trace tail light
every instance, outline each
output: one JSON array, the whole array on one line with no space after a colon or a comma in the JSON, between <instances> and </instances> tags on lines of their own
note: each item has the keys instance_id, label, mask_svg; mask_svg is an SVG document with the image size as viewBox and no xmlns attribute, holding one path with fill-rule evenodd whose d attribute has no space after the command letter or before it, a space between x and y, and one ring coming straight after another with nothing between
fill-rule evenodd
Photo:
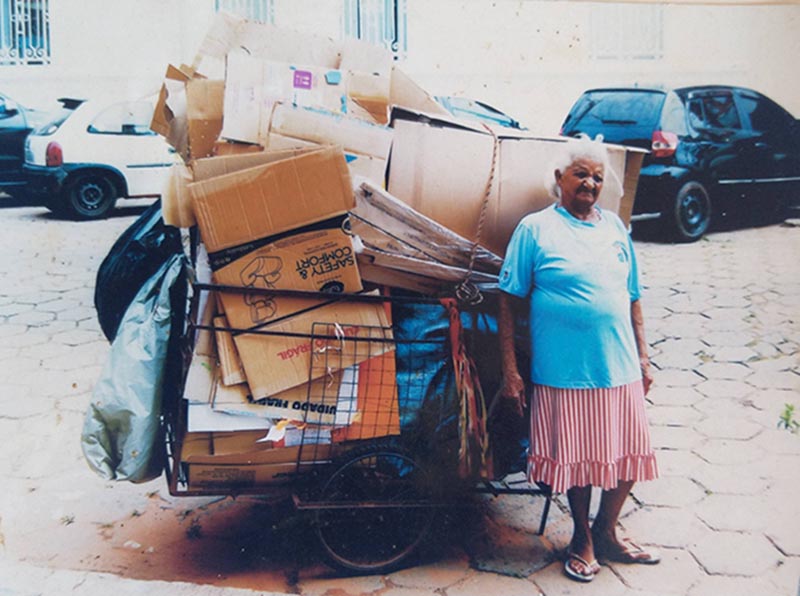
<instances>
[{"instance_id":1,"label":"tail light","mask_svg":"<svg viewBox=\"0 0 800 596\"><path fill-rule=\"evenodd\" d=\"M679 143L678 136L674 133L656 130L652 135L651 148L652 155L657 158L664 158L673 156L675 153Z\"/></svg>"},{"instance_id":2,"label":"tail light","mask_svg":"<svg viewBox=\"0 0 800 596\"><path fill-rule=\"evenodd\" d=\"M46 152L46 158L45 162L47 167L57 167L63 165L63 153L60 144L56 142L51 142L47 145Z\"/></svg>"}]
</instances>

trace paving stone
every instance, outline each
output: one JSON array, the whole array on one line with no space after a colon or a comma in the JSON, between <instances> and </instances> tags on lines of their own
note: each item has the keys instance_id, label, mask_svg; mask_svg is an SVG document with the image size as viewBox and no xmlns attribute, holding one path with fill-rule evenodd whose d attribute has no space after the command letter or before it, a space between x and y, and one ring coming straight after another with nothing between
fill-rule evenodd
<instances>
[{"instance_id":1,"label":"paving stone","mask_svg":"<svg viewBox=\"0 0 800 596\"><path fill-rule=\"evenodd\" d=\"M67 321L79 321L94 318L96 318L96 312L93 308L86 306L77 307L62 311L57 314L58 320Z\"/></svg>"},{"instance_id":2,"label":"paving stone","mask_svg":"<svg viewBox=\"0 0 800 596\"><path fill-rule=\"evenodd\" d=\"M774 345L763 341L754 341L746 345L748 347L757 353L761 358L772 358L781 356L781 354Z\"/></svg>"},{"instance_id":3,"label":"paving stone","mask_svg":"<svg viewBox=\"0 0 800 596\"><path fill-rule=\"evenodd\" d=\"M9 317L23 313L25 313L34 310L34 305L30 304L12 303L8 303L10 304L0 305L0 317Z\"/></svg>"},{"instance_id":4,"label":"paving stone","mask_svg":"<svg viewBox=\"0 0 800 596\"><path fill-rule=\"evenodd\" d=\"M612 564L614 570L626 585L637 590L655 590L659 593L670 594L686 594L687 590L706 575L689 553L683 550L671 549L661 549L662 561L656 565L634 565Z\"/></svg>"},{"instance_id":5,"label":"paving stone","mask_svg":"<svg viewBox=\"0 0 800 596\"><path fill-rule=\"evenodd\" d=\"M704 419L709 418L735 418L750 419L750 416L757 412L748 404L749 396L746 398L733 398L721 397L707 398L700 400L692 407L704 415Z\"/></svg>"},{"instance_id":6,"label":"paving stone","mask_svg":"<svg viewBox=\"0 0 800 596\"><path fill-rule=\"evenodd\" d=\"M783 389L795 391L800 391L800 375L789 371L781 371L775 372L759 371L748 377L746 381L748 384L760 389Z\"/></svg>"},{"instance_id":7,"label":"paving stone","mask_svg":"<svg viewBox=\"0 0 800 596\"><path fill-rule=\"evenodd\" d=\"M764 429L761 425L742 417L722 416L710 416L693 426L698 433L710 438L744 440L748 440L758 435Z\"/></svg>"},{"instance_id":8,"label":"paving stone","mask_svg":"<svg viewBox=\"0 0 800 596\"><path fill-rule=\"evenodd\" d=\"M656 382L656 387L677 388L685 388L694 387L705 381L705 378L692 371L687 371L681 370L669 369L655 372ZM690 405L690 404L679 402L671 405Z\"/></svg>"},{"instance_id":9,"label":"paving stone","mask_svg":"<svg viewBox=\"0 0 800 596\"><path fill-rule=\"evenodd\" d=\"M590 584L579 584L567 578L564 574L562 561L558 561L538 572L531 578L535 585L534 589L527 592L514 592L514 594L533 596L539 594L543 596L576 596L580 594L587 594L607 595L624 596L628 594L626 587L618 577L607 567L603 567ZM483 585L485 592L469 591L469 595L480 596L505 596L506 592L491 585ZM446 591L446 596L462 596L460 585Z\"/></svg>"},{"instance_id":10,"label":"paving stone","mask_svg":"<svg viewBox=\"0 0 800 596\"><path fill-rule=\"evenodd\" d=\"M777 428L777 414L781 413L776 410L775 426L771 429L766 429L753 443L764 451L773 454L783 454L800 456L800 434Z\"/></svg>"},{"instance_id":11,"label":"paving stone","mask_svg":"<svg viewBox=\"0 0 800 596\"><path fill-rule=\"evenodd\" d=\"M528 579L515 578L491 573L484 573L476 572L460 582L443 591L450 596L485 596L489 594L500 594L512 596L529 596L533 593L537 595L536 585Z\"/></svg>"},{"instance_id":12,"label":"paving stone","mask_svg":"<svg viewBox=\"0 0 800 596\"><path fill-rule=\"evenodd\" d=\"M776 588L769 594L795 596L800 593L800 562L800 558L796 557L792 557L783 560L773 568L767 571L762 577L773 584Z\"/></svg>"},{"instance_id":13,"label":"paving stone","mask_svg":"<svg viewBox=\"0 0 800 596\"><path fill-rule=\"evenodd\" d=\"M741 322L752 315L752 309L745 307L715 307L704 310L703 314L706 321L720 321L728 325L728 328L733 325L740 325Z\"/></svg>"},{"instance_id":14,"label":"paving stone","mask_svg":"<svg viewBox=\"0 0 800 596\"><path fill-rule=\"evenodd\" d=\"M800 356L795 355L781 356L776 356L772 358L759 358L758 360L747 363L749 368L758 373L768 373L793 370L797 368L800 363Z\"/></svg>"},{"instance_id":15,"label":"paving stone","mask_svg":"<svg viewBox=\"0 0 800 596\"><path fill-rule=\"evenodd\" d=\"M753 374L753 371L745 365L740 363L718 362L703 362L694 370L707 379L712 380L728 380L741 381Z\"/></svg>"},{"instance_id":16,"label":"paving stone","mask_svg":"<svg viewBox=\"0 0 800 596\"><path fill-rule=\"evenodd\" d=\"M763 573L778 564L783 558L779 551L761 534L755 533L721 532L715 532L699 540L688 548L708 574L752 577Z\"/></svg>"},{"instance_id":17,"label":"paving stone","mask_svg":"<svg viewBox=\"0 0 800 596\"><path fill-rule=\"evenodd\" d=\"M690 451L683 449L657 449L655 451L659 473L661 477L678 476L692 477L692 473L707 464L695 454Z\"/></svg>"},{"instance_id":18,"label":"paving stone","mask_svg":"<svg viewBox=\"0 0 800 596\"><path fill-rule=\"evenodd\" d=\"M657 405L670 406L690 406L702 400L704 396L692 387L670 387L663 384L662 381L663 371L656 372L656 380L646 398L650 402Z\"/></svg>"},{"instance_id":19,"label":"paving stone","mask_svg":"<svg viewBox=\"0 0 800 596\"><path fill-rule=\"evenodd\" d=\"M644 507L631 514L623 520L624 531L623 536L631 538L635 542L641 544L655 545L662 548L685 548L692 544L713 531L704 524L694 515L682 508L662 507Z\"/></svg>"},{"instance_id":20,"label":"paving stone","mask_svg":"<svg viewBox=\"0 0 800 596\"><path fill-rule=\"evenodd\" d=\"M654 449L691 449L701 444L704 440L703 436L690 427L670 426L652 426L650 430L651 444Z\"/></svg>"},{"instance_id":21,"label":"paving stone","mask_svg":"<svg viewBox=\"0 0 800 596\"><path fill-rule=\"evenodd\" d=\"M671 352L669 353L662 353L652 357L651 358L652 363L660 369L667 369L690 370L694 369L699 366L703 362L700 356L684 352Z\"/></svg>"},{"instance_id":22,"label":"paving stone","mask_svg":"<svg viewBox=\"0 0 800 596\"><path fill-rule=\"evenodd\" d=\"M298 587L302 596L329 596L332 594L339 596L357 596L363 594L370 594L386 588L384 580L381 576L363 576L359 577L313 579L303 580L298 583Z\"/></svg>"},{"instance_id":23,"label":"paving stone","mask_svg":"<svg viewBox=\"0 0 800 596\"><path fill-rule=\"evenodd\" d=\"M412 567L390 574L387 579L392 585L404 588L428 589L430 591L444 589L464 579L474 573L469 567L466 559L462 562L442 566L437 564L433 565L425 565Z\"/></svg>"},{"instance_id":24,"label":"paving stone","mask_svg":"<svg viewBox=\"0 0 800 596\"><path fill-rule=\"evenodd\" d=\"M754 340L754 335L750 333L746 333L739 331L716 331L703 337L703 341L710 346L727 346L732 347L747 346Z\"/></svg>"},{"instance_id":25,"label":"paving stone","mask_svg":"<svg viewBox=\"0 0 800 596\"><path fill-rule=\"evenodd\" d=\"M72 299L67 299L60 297L61 298L41 304L36 305L37 310L46 312L59 313L82 306L82 304L76 300Z\"/></svg>"},{"instance_id":26,"label":"paving stone","mask_svg":"<svg viewBox=\"0 0 800 596\"><path fill-rule=\"evenodd\" d=\"M763 513L766 503L764 496L748 496L732 494L711 494L694 508L696 515L713 530L727 530L741 532L756 532L764 529L766 525L766 519Z\"/></svg>"},{"instance_id":27,"label":"paving stone","mask_svg":"<svg viewBox=\"0 0 800 596\"><path fill-rule=\"evenodd\" d=\"M691 426L703 419L705 415L695 408L688 406L650 405L647 409L647 417L650 424L654 426Z\"/></svg>"},{"instance_id":28,"label":"paving stone","mask_svg":"<svg viewBox=\"0 0 800 596\"><path fill-rule=\"evenodd\" d=\"M776 594L774 584L765 578L750 578L719 576L707 576L702 578L689 588L686 596L750 596Z\"/></svg>"},{"instance_id":29,"label":"paving stone","mask_svg":"<svg viewBox=\"0 0 800 596\"><path fill-rule=\"evenodd\" d=\"M754 389L743 383L729 380L720 380L716 379L704 381L697 386L697 390L702 394L708 397L742 398L752 393Z\"/></svg>"},{"instance_id":30,"label":"paving stone","mask_svg":"<svg viewBox=\"0 0 800 596\"><path fill-rule=\"evenodd\" d=\"M694 449L694 452L704 460L712 464L716 464L728 466L737 465L758 461L764 455L764 451L751 441L740 441L725 439L709 439L702 445Z\"/></svg>"},{"instance_id":31,"label":"paving stone","mask_svg":"<svg viewBox=\"0 0 800 596\"><path fill-rule=\"evenodd\" d=\"M705 463L689 471L688 475L711 494L759 495L763 493L766 483L764 477L747 468L739 467L732 471L731 467Z\"/></svg>"},{"instance_id":32,"label":"paving stone","mask_svg":"<svg viewBox=\"0 0 800 596\"><path fill-rule=\"evenodd\" d=\"M0 337L7 346L8 344L9 338L23 334L27 331L27 325L18 323L5 323L0 326Z\"/></svg>"},{"instance_id":33,"label":"paving stone","mask_svg":"<svg viewBox=\"0 0 800 596\"><path fill-rule=\"evenodd\" d=\"M633 487L632 492L635 499L645 505L672 507L684 507L701 501L706 496L703 489L687 477L663 477L654 481L638 483Z\"/></svg>"}]
</instances>

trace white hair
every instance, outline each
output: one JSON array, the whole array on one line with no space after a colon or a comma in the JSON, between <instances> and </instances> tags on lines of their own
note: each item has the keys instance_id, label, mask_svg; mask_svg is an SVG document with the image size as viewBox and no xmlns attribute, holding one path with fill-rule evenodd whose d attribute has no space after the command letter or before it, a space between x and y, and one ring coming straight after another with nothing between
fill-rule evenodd
<instances>
[{"instance_id":1,"label":"white hair","mask_svg":"<svg viewBox=\"0 0 800 596\"><path fill-rule=\"evenodd\" d=\"M603 142L603 138L600 134L593 140L584 132L575 137L567 139L555 156L550 168L553 178L548 190L554 198L559 198L560 190L555 180L555 171L557 170L563 174L567 168L577 161L583 159L587 159L602 164L606 181L605 184L610 184L612 192L619 197L623 194L622 186L614 171L610 166L607 148Z\"/></svg>"}]
</instances>

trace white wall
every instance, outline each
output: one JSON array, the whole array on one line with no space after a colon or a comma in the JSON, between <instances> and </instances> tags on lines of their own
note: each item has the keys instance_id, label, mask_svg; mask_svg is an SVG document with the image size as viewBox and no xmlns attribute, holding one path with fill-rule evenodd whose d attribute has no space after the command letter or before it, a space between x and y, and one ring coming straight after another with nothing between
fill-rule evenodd
<instances>
[{"instance_id":1,"label":"white wall","mask_svg":"<svg viewBox=\"0 0 800 596\"><path fill-rule=\"evenodd\" d=\"M800 78L795 75L800 49L800 5L739 6L663 4L663 57L652 60L599 60L591 58L592 13L609 5L588 2L512 0L408 0L408 53L402 67L431 93L476 97L507 111L541 134L556 134L567 110L585 88L612 85L678 85L698 83L727 83L751 86L771 96L800 118ZM212 17L214 0L85 0L81 2L51 2L51 34L53 63L46 67L0 67L0 87L23 104L43 105L63 95L102 96L139 96L156 91L167 64L190 63ZM307 31L338 38L341 34L341 2L337 0L275 0L276 25L286 28Z\"/></svg>"}]
</instances>

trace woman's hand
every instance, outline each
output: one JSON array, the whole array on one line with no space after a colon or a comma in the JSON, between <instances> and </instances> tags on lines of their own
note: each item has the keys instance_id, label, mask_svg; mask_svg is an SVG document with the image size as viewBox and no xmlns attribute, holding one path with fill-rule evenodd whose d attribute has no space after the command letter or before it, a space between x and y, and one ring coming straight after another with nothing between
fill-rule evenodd
<instances>
[{"instance_id":1,"label":"woman's hand","mask_svg":"<svg viewBox=\"0 0 800 596\"><path fill-rule=\"evenodd\" d=\"M503 376L503 384L501 388L501 396L505 399L514 400L516 411L519 416L522 416L525 402L525 383L521 376L517 370L505 372Z\"/></svg>"},{"instance_id":2,"label":"woman's hand","mask_svg":"<svg viewBox=\"0 0 800 596\"><path fill-rule=\"evenodd\" d=\"M642 374L642 378L644 391L644 394L647 395L654 381L654 377L649 359L647 356L640 358L640 366Z\"/></svg>"}]
</instances>

